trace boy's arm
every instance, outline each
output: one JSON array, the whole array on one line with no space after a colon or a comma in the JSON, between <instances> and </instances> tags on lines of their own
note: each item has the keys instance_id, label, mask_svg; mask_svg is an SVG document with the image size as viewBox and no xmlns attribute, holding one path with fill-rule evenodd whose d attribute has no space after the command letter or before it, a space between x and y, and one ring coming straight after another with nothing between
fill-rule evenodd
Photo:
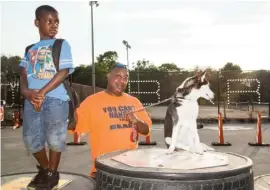
<instances>
[{"instance_id":1,"label":"boy's arm","mask_svg":"<svg viewBox=\"0 0 270 190\"><path fill-rule=\"evenodd\" d=\"M26 69L27 67L28 61L27 63L26 55L22 60L19 65L20 77L20 89L21 93L23 96L24 97L33 103L39 101L41 101L43 98L43 96L39 95L37 91L36 90L32 90L28 88L27 73Z\"/></svg>"},{"instance_id":2,"label":"boy's arm","mask_svg":"<svg viewBox=\"0 0 270 190\"><path fill-rule=\"evenodd\" d=\"M50 81L51 82L49 82L41 89L39 90L40 94L45 95L49 92L58 87L66 78L69 74L69 70L67 69L62 69L64 70L59 70Z\"/></svg>"},{"instance_id":3,"label":"boy's arm","mask_svg":"<svg viewBox=\"0 0 270 190\"><path fill-rule=\"evenodd\" d=\"M62 44L61 52L59 62L59 70L49 82L41 89L40 88L40 93L44 95L56 88L67 78L69 74L71 74L74 70L72 57L71 48L69 44L65 39Z\"/></svg>"},{"instance_id":4,"label":"boy's arm","mask_svg":"<svg viewBox=\"0 0 270 190\"><path fill-rule=\"evenodd\" d=\"M20 90L22 95L26 98L26 93L28 89L28 85L27 76L26 70L25 68L20 66Z\"/></svg>"}]
</instances>

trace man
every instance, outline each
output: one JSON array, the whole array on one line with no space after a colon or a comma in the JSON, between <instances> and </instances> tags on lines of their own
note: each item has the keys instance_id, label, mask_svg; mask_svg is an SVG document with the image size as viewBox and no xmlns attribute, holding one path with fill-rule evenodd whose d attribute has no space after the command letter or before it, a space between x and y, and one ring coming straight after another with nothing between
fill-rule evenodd
<instances>
[{"instance_id":1,"label":"man","mask_svg":"<svg viewBox=\"0 0 270 190\"><path fill-rule=\"evenodd\" d=\"M143 106L138 99L123 92L125 91L128 82L129 76L126 66L122 64L116 64L107 75L108 82L106 90L99 92L88 97L83 101L77 111L78 121L75 132L83 133L90 132L89 140L92 156L92 163L93 163L90 175L93 178L96 171L95 164L95 159L100 155L114 151L126 149L134 149L138 148L136 135L139 135L134 131L134 127L141 135L149 135L149 128L152 123L150 118L145 110L133 113L132 110L139 109L143 107Z\"/></svg>"}]
</instances>

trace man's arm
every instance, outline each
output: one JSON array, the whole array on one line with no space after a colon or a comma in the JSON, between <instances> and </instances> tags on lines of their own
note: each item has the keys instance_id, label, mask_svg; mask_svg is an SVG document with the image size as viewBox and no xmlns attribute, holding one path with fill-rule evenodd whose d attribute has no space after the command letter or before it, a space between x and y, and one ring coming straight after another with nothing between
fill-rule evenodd
<instances>
[{"instance_id":1,"label":"man's arm","mask_svg":"<svg viewBox=\"0 0 270 190\"><path fill-rule=\"evenodd\" d=\"M149 132L149 128L148 124L140 119L132 112L128 113L126 117L127 121L131 122L136 125L137 129L140 134L147 135Z\"/></svg>"},{"instance_id":2,"label":"man's arm","mask_svg":"<svg viewBox=\"0 0 270 190\"><path fill-rule=\"evenodd\" d=\"M145 110L143 110L136 112L132 112L132 111L127 114L127 119L129 122L133 122L137 127L137 130L140 134L144 135L148 135L150 131L150 126L151 128L152 123L151 119L149 115ZM136 98L134 98L134 102L135 110L143 108L143 106L141 102Z\"/></svg>"},{"instance_id":3,"label":"man's arm","mask_svg":"<svg viewBox=\"0 0 270 190\"><path fill-rule=\"evenodd\" d=\"M137 123L134 124L138 127L137 128L138 132L144 135L147 135L149 132L149 128L148 124L141 120L138 120Z\"/></svg>"}]
</instances>

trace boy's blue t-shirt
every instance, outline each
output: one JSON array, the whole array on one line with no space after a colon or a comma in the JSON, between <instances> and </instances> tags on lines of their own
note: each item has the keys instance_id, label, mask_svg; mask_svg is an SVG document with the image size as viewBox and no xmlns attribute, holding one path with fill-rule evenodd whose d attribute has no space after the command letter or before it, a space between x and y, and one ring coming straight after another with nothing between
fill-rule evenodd
<instances>
[{"instance_id":1,"label":"boy's blue t-shirt","mask_svg":"<svg viewBox=\"0 0 270 190\"><path fill-rule=\"evenodd\" d=\"M52 54L52 47L56 39L48 39L46 40L42 40L38 42L33 46L30 49L20 63L20 66L26 68L27 73L28 87L30 89L35 89L39 90L49 82L57 72L53 61ZM71 48L68 42L65 39L62 44L59 63L59 70L64 69L69 69L69 74L73 73L74 69L71 51ZM46 96L57 98L66 101L70 99L67 93L63 84L61 84L51 91L46 94Z\"/></svg>"}]
</instances>

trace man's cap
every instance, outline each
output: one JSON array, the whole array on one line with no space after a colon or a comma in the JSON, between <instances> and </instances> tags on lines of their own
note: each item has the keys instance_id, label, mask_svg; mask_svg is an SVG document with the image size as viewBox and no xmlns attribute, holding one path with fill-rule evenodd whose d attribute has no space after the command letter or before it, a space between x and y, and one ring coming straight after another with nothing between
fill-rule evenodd
<instances>
[{"instance_id":1,"label":"man's cap","mask_svg":"<svg viewBox=\"0 0 270 190\"><path fill-rule=\"evenodd\" d=\"M116 63L111 67L109 71L111 71L116 68L123 68L127 69L127 65L117 62L118 63Z\"/></svg>"}]
</instances>

